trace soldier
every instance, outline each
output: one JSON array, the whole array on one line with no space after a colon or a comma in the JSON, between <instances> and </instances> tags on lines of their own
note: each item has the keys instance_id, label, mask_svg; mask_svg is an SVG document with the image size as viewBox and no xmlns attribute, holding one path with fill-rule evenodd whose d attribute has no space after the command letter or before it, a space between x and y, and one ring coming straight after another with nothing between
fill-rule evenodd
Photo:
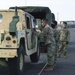
<instances>
[{"instance_id":1,"label":"soldier","mask_svg":"<svg viewBox=\"0 0 75 75\"><path fill-rule=\"evenodd\" d=\"M54 57L53 54L54 56L55 45L55 41L54 40L52 28L48 25L48 20L47 19L43 19L42 21L42 25L43 29L41 33L40 34L44 39L44 43L47 48L47 55L48 63L45 69L45 71L49 71L53 70L54 61Z\"/></svg>"},{"instance_id":2,"label":"soldier","mask_svg":"<svg viewBox=\"0 0 75 75\"><path fill-rule=\"evenodd\" d=\"M53 30L55 42L55 59L54 57L55 60L54 61L56 66L57 56L57 52L59 48L59 31L57 29L57 21L52 21L51 24L51 26Z\"/></svg>"},{"instance_id":3,"label":"soldier","mask_svg":"<svg viewBox=\"0 0 75 75\"><path fill-rule=\"evenodd\" d=\"M60 40L59 38L60 42L58 54L58 56L59 58L62 53L64 56L64 58L66 58L67 50L67 45L70 37L70 33L68 29L67 28L67 23L65 22L64 21L61 29L60 32Z\"/></svg>"},{"instance_id":4,"label":"soldier","mask_svg":"<svg viewBox=\"0 0 75 75\"><path fill-rule=\"evenodd\" d=\"M54 52L55 48L55 42L53 34L53 30L52 29L48 24L48 20L47 19L43 19L42 22L42 26L41 24L42 28L42 31L40 32L34 31L34 35L35 34L39 36L39 38L42 38L40 40L42 45L46 46L47 48L47 59L48 63L45 69L45 71L49 71L53 70L54 66L54 54L55 50Z\"/></svg>"}]
</instances>

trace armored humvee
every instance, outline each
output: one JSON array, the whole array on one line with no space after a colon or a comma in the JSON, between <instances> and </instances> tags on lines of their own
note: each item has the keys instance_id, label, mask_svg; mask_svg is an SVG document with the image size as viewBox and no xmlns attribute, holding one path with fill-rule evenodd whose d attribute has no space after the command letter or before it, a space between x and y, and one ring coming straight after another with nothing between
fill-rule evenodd
<instances>
[{"instance_id":1,"label":"armored humvee","mask_svg":"<svg viewBox=\"0 0 75 75\"><path fill-rule=\"evenodd\" d=\"M36 23L35 21L36 29L37 31L42 30L41 24L41 20L44 18L47 18L48 20L48 24L51 25L51 21L55 20L55 14L51 12L50 8L49 7L39 6L20 6L22 7L17 7L17 8L27 12L34 16L35 18ZM47 52L47 51L45 47L40 47L40 52ZM10 7L10 9L14 9L16 7ZM40 42L43 41L41 38Z\"/></svg>"},{"instance_id":2,"label":"armored humvee","mask_svg":"<svg viewBox=\"0 0 75 75\"><path fill-rule=\"evenodd\" d=\"M19 9L17 11L17 7L15 7L15 9L4 10L0 10L0 59L5 59L6 61L6 58L9 66L10 74L11 75L23 75L24 68L24 64L25 56L23 55L27 55L30 56L31 61L34 62L38 62L40 54L39 50L38 39L37 35L34 34L33 31L35 28L34 17L30 14L26 12Z\"/></svg>"},{"instance_id":3,"label":"armored humvee","mask_svg":"<svg viewBox=\"0 0 75 75\"><path fill-rule=\"evenodd\" d=\"M27 7L10 7L10 9L8 10L0 10L0 58L3 59L7 59L8 65L9 65L10 75L23 75L24 73L23 74L24 70L24 62L25 56L23 55L27 55L30 56L31 62L38 62L40 55L39 47L39 43L37 35L36 35L32 32L36 29L39 29L35 27L40 27L36 25L41 25L41 21L43 18L47 18L48 20L49 26L50 24L53 19L52 20L52 15L50 9L47 7L34 7L36 6L32 7L31 6Z\"/></svg>"},{"instance_id":4,"label":"armored humvee","mask_svg":"<svg viewBox=\"0 0 75 75\"><path fill-rule=\"evenodd\" d=\"M37 30L38 32L40 27L40 30L44 29L41 27L41 21L43 18L47 18L48 20L48 24L50 25L52 20L55 19L54 16L54 14L50 12L52 11L48 8L50 7L38 6L23 6L25 7L21 6L23 7L18 7L18 9L20 9L29 13L35 17L36 24ZM39 51L44 52L45 50L48 51L44 48L46 47L39 47L42 49ZM43 42L43 39L41 37L40 40L41 38L40 42ZM10 7L10 9L14 9L14 7Z\"/></svg>"}]
</instances>

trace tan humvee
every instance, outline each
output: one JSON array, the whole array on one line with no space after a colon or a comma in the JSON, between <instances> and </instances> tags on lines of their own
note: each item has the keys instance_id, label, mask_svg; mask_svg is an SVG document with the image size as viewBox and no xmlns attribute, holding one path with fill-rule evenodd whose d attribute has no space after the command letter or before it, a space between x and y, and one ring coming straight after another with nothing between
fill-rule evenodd
<instances>
[{"instance_id":1,"label":"tan humvee","mask_svg":"<svg viewBox=\"0 0 75 75\"><path fill-rule=\"evenodd\" d=\"M24 55L26 55L30 56L31 61L34 62L38 62L39 58L39 51L38 38L33 32L34 27L35 29L34 17L28 13L21 10L17 10L17 9L16 7L14 11L14 9L4 10L0 10L0 58L4 58L6 59L7 57L10 71L10 74L17 75L23 75L24 63Z\"/></svg>"}]
</instances>

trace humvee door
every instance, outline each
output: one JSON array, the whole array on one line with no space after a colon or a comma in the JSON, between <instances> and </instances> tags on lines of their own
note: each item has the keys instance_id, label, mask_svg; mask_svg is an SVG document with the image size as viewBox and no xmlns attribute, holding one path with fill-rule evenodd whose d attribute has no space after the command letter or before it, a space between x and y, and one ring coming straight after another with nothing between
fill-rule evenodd
<instances>
[{"instance_id":1,"label":"humvee door","mask_svg":"<svg viewBox=\"0 0 75 75\"><path fill-rule=\"evenodd\" d=\"M35 40L35 36L32 31L33 31L34 26L33 19L31 16L26 14L25 18L26 16L26 22L27 28L26 33L27 37L26 35L28 49L31 49L35 47L34 45L36 44Z\"/></svg>"}]
</instances>

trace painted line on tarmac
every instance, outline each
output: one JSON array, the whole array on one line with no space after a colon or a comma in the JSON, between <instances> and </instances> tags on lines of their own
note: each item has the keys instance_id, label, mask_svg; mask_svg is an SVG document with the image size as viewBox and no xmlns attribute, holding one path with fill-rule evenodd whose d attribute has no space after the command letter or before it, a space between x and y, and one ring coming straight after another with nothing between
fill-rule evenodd
<instances>
[{"instance_id":1,"label":"painted line on tarmac","mask_svg":"<svg viewBox=\"0 0 75 75\"><path fill-rule=\"evenodd\" d=\"M38 75L42 75L41 74L45 68L48 63L49 62L47 62L38 74Z\"/></svg>"}]
</instances>

